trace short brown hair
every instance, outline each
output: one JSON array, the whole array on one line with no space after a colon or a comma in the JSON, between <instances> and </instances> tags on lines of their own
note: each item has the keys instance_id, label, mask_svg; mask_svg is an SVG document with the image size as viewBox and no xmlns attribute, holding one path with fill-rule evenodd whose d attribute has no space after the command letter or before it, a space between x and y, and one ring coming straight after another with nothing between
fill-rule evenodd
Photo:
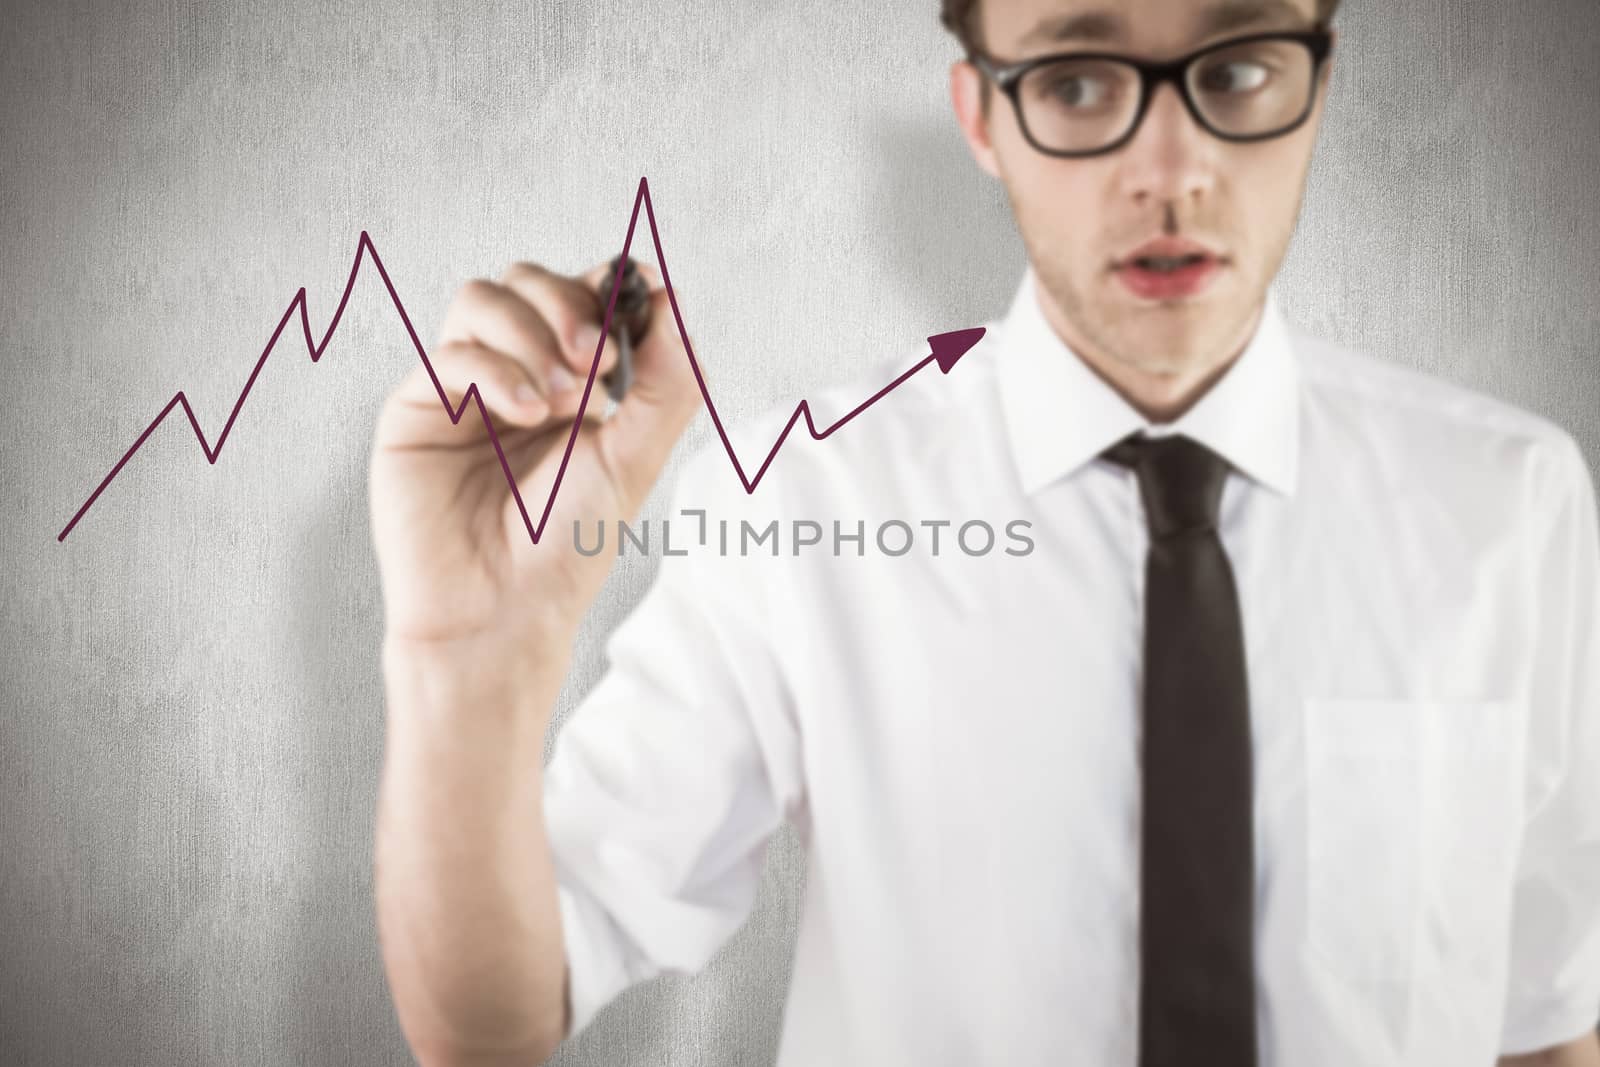
<instances>
[{"instance_id":1,"label":"short brown hair","mask_svg":"<svg viewBox=\"0 0 1600 1067\"><path fill-rule=\"evenodd\" d=\"M958 40L966 52L982 49L980 26L979 0L941 0L940 18L942 23ZM1341 0L1316 0L1316 17L1318 25L1326 25L1332 18Z\"/></svg>"}]
</instances>

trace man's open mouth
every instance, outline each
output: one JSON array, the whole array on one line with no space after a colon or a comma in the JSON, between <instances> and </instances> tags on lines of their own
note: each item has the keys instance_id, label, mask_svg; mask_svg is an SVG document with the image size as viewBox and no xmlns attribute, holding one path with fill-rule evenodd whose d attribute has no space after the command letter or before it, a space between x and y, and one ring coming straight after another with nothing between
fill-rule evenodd
<instances>
[{"instance_id":1,"label":"man's open mouth","mask_svg":"<svg viewBox=\"0 0 1600 1067\"><path fill-rule=\"evenodd\" d=\"M1143 269L1160 273L1171 273L1205 261L1211 257L1202 253L1180 256L1140 256L1131 261L1133 265Z\"/></svg>"},{"instance_id":2,"label":"man's open mouth","mask_svg":"<svg viewBox=\"0 0 1600 1067\"><path fill-rule=\"evenodd\" d=\"M1122 285L1138 299L1146 301L1175 301L1197 297L1206 290L1227 260L1196 242L1180 239L1157 239L1125 258L1115 272Z\"/></svg>"}]
</instances>

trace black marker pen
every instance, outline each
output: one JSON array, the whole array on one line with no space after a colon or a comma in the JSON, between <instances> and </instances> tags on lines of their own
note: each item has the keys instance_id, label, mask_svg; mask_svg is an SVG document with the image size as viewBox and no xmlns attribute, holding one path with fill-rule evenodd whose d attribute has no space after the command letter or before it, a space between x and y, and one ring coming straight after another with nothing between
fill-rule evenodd
<instances>
[{"instance_id":1,"label":"black marker pen","mask_svg":"<svg viewBox=\"0 0 1600 1067\"><path fill-rule=\"evenodd\" d=\"M609 395L616 403L621 401L633 378L632 358L634 345L648 329L650 318L650 300L648 286L631 256L625 263L609 330L618 343L618 363L602 379ZM601 315L610 301L613 280L616 276L619 257L612 260L600 289Z\"/></svg>"}]
</instances>

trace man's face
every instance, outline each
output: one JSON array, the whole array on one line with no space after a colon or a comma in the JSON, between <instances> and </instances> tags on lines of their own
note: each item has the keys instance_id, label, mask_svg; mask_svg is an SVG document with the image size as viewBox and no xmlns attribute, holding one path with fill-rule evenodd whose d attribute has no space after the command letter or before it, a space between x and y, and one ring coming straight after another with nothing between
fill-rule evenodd
<instances>
[{"instance_id":1,"label":"man's face","mask_svg":"<svg viewBox=\"0 0 1600 1067\"><path fill-rule=\"evenodd\" d=\"M1003 182L1040 284L1041 304L1056 330L1081 354L1152 396L1176 396L1238 353L1255 328L1267 285L1277 272L1295 226L1327 89L1328 64L1323 66L1312 113L1300 127L1278 138L1248 143L1226 142L1199 126L1170 82L1157 88L1134 138L1108 154L1085 158L1051 158L1025 140L1009 101L994 88L987 120L979 111L982 75L968 63L952 69L952 95L964 130L978 163ZM1254 32L1309 29L1315 19L1313 0L980 0L983 50L1003 64L1067 50L1113 52L1154 60L1172 59L1214 42ZM1192 290L1130 265L1130 255L1154 238L1195 241L1217 257ZM1059 37L1070 22L1090 34Z\"/></svg>"}]
</instances>

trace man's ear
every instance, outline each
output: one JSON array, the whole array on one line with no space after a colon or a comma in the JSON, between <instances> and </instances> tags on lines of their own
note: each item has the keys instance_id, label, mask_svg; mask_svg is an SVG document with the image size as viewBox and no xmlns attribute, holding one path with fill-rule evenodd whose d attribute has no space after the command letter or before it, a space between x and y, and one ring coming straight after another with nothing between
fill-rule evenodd
<instances>
[{"instance_id":1,"label":"man's ear","mask_svg":"<svg viewBox=\"0 0 1600 1067\"><path fill-rule=\"evenodd\" d=\"M959 60L952 64L949 81L952 105L969 149L979 166L992 177L999 178L999 170L989 135L988 122L982 111L983 75L972 64L964 60ZM991 111L1003 102L992 98L990 104Z\"/></svg>"}]
</instances>

